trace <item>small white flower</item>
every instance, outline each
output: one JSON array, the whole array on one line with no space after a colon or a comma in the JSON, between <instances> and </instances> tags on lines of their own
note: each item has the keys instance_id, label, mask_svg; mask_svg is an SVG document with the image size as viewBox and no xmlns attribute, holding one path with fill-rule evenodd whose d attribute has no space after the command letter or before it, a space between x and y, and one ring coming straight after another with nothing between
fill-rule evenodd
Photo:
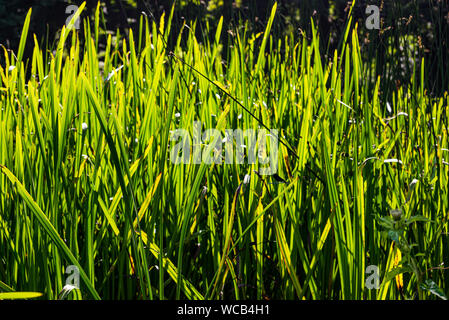
<instances>
[{"instance_id":1,"label":"small white flower","mask_svg":"<svg viewBox=\"0 0 449 320\"><path fill-rule=\"evenodd\" d=\"M243 181L244 184L248 184L250 181L250 175L248 174L246 174Z\"/></svg>"},{"instance_id":2,"label":"small white flower","mask_svg":"<svg viewBox=\"0 0 449 320\"><path fill-rule=\"evenodd\" d=\"M238 117L238 119L241 119L242 118L242 114L239 114Z\"/></svg>"},{"instance_id":3,"label":"small white flower","mask_svg":"<svg viewBox=\"0 0 449 320\"><path fill-rule=\"evenodd\" d=\"M175 117L178 118L182 115L179 113L175 113Z\"/></svg>"},{"instance_id":4,"label":"small white flower","mask_svg":"<svg viewBox=\"0 0 449 320\"><path fill-rule=\"evenodd\" d=\"M16 67L13 65L11 65L8 69L9 72L13 71Z\"/></svg>"},{"instance_id":5,"label":"small white flower","mask_svg":"<svg viewBox=\"0 0 449 320\"><path fill-rule=\"evenodd\" d=\"M401 160L397 159L388 159L384 160L384 163L398 163L402 165L403 163Z\"/></svg>"},{"instance_id":6,"label":"small white flower","mask_svg":"<svg viewBox=\"0 0 449 320\"><path fill-rule=\"evenodd\" d=\"M124 67L124 65L121 66L116 69L114 69L110 72L105 80L106 82L110 80L116 73ZM115 81L114 84L116 83Z\"/></svg>"},{"instance_id":7,"label":"small white flower","mask_svg":"<svg viewBox=\"0 0 449 320\"><path fill-rule=\"evenodd\" d=\"M73 290L78 289L78 287L73 285L67 284L63 287L63 292L69 292ZM63 240L66 242L66 239Z\"/></svg>"},{"instance_id":8,"label":"small white flower","mask_svg":"<svg viewBox=\"0 0 449 320\"><path fill-rule=\"evenodd\" d=\"M82 130L85 131L89 128L88 127L87 123L83 122L81 126Z\"/></svg>"},{"instance_id":9,"label":"small white flower","mask_svg":"<svg viewBox=\"0 0 449 320\"><path fill-rule=\"evenodd\" d=\"M86 161L88 158L88 156L86 154L82 154L82 159L83 157Z\"/></svg>"},{"instance_id":10,"label":"small white flower","mask_svg":"<svg viewBox=\"0 0 449 320\"><path fill-rule=\"evenodd\" d=\"M222 99L221 98L219 94L217 92L215 95L218 100Z\"/></svg>"}]
</instances>

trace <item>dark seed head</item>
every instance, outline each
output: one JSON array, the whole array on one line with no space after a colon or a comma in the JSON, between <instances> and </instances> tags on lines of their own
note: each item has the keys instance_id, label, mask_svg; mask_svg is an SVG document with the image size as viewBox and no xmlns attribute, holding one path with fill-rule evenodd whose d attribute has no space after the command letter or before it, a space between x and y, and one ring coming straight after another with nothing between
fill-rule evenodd
<instances>
[{"instance_id":1,"label":"dark seed head","mask_svg":"<svg viewBox=\"0 0 449 320\"><path fill-rule=\"evenodd\" d=\"M402 215L402 210L398 209L394 210L390 210L390 213L393 219L396 221L400 220Z\"/></svg>"}]
</instances>

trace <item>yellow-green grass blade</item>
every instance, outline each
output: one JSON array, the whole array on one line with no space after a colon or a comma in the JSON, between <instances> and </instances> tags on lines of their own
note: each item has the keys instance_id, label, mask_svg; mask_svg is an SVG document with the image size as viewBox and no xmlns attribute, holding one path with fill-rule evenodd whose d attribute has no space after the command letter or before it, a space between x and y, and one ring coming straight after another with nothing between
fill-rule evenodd
<instances>
[{"instance_id":1,"label":"yellow-green grass blade","mask_svg":"<svg viewBox=\"0 0 449 320\"><path fill-rule=\"evenodd\" d=\"M21 183L14 175L9 169L2 165L0 165L1 172L6 175L21 197L33 213L36 218L39 222L41 226L46 232L48 236L52 239L55 244L61 251L65 255L69 262L78 267L80 272L80 275L86 286L89 292L94 299L100 299L100 296L98 294L79 263L70 250L61 238L53 226L48 218L24 187Z\"/></svg>"},{"instance_id":2,"label":"yellow-green grass blade","mask_svg":"<svg viewBox=\"0 0 449 320\"><path fill-rule=\"evenodd\" d=\"M5 293L0 293L0 300L9 300L26 299L30 299L37 298L42 296L42 293L36 292L9 292Z\"/></svg>"}]
</instances>

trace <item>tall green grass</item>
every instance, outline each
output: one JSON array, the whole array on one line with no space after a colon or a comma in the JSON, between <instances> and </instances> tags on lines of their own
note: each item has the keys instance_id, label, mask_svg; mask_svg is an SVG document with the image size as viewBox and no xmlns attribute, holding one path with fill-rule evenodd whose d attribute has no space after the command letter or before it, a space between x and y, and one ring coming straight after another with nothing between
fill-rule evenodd
<instances>
[{"instance_id":1,"label":"tall green grass","mask_svg":"<svg viewBox=\"0 0 449 320\"><path fill-rule=\"evenodd\" d=\"M336 51L330 64L321 57L317 30L309 38L292 35L278 40L269 33L277 12L274 6L264 34L248 34L247 27L225 34L221 20L213 41L195 38L196 21L185 25L179 35L169 33L173 11L156 23L142 15L140 33L125 38L97 34L98 13L93 32L87 20L82 23L85 42L81 46L79 33L63 28L57 50L48 53L28 31L30 15L26 19L17 54L3 50L5 63L0 68L0 289L13 297L34 297L38 291L51 300L65 295L65 271L70 264L80 268L81 294L67 295L71 298L98 299L251 299L438 299L430 290L422 290L422 281L430 279L447 294L449 277L443 263L447 263L448 165L448 96L430 98L424 86L425 69L413 70L418 76L392 94L389 102L381 93L379 79L373 91L365 81L373 63L362 61L356 26L348 19L341 52ZM287 183L280 183L268 176L257 176L258 164L174 164L170 162L171 132L179 127L193 132L193 121L201 121L204 129L217 128L224 134L225 128L257 129L261 124L279 130L279 174ZM410 252L400 252L378 219L389 215L390 209L402 209L404 217L423 216L432 222L412 222L404 237L413 245ZM378 290L365 287L367 265L379 266L381 285ZM399 257L411 257L419 264L420 278L411 272L401 273L400 268L410 262ZM23 61L24 45L34 45L33 57ZM166 46L168 37L176 37L177 45L170 53ZM97 44L104 37L107 44L104 54L99 52ZM226 51L220 43L226 35L231 46ZM246 174L250 175L250 183L242 183Z\"/></svg>"}]
</instances>

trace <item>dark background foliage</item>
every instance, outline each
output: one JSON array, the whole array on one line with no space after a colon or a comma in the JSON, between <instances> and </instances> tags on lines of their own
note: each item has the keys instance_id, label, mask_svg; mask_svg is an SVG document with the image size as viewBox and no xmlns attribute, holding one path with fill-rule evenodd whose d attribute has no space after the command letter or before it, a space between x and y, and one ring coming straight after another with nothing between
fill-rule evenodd
<instances>
[{"instance_id":1,"label":"dark background foliage","mask_svg":"<svg viewBox=\"0 0 449 320\"><path fill-rule=\"evenodd\" d=\"M449 89L448 66L449 0L405 0L364 1L357 1L353 13L353 18L359 22L359 31L365 59L376 59L376 69L370 77L372 81L381 75L383 90L393 91L397 85L407 83L413 71L413 65L419 66L420 59L425 56L427 86L433 94L440 94ZM219 0L198 0L194 1L170 0L137 1L123 0L106 0L101 2L103 21L102 28L114 33L118 30L126 36L128 28L137 29L140 15L144 12L153 14L156 19L175 5L173 31L175 35L185 21L198 20L197 35L200 39L208 35L203 27L206 17L213 28L220 16L224 17L226 30L237 31L242 25L242 21L248 20L251 31L259 32L264 30L266 21L274 1L240 0L233 1ZM278 13L272 32L273 36L282 38L288 33L296 33L299 38L300 33L310 34L312 20L317 24L321 35L321 44L327 54L324 58L331 58L334 49L338 48L349 10L350 2L343 0L278 0ZM68 16L64 11L69 4L80 5L82 1L45 0L41 1L23 0L0 0L0 45L16 51L24 18L28 9L33 8L30 31L35 34L44 46L50 49L54 47L58 37L58 32L64 24ZM364 22L366 18L365 7L370 4L378 5L381 9L382 25L380 30L366 30ZM92 17L98 0L88 0L83 17ZM32 45L26 47L25 56L31 55ZM387 52L389 47L395 48L394 52ZM223 38L226 47L227 38Z\"/></svg>"}]
</instances>

